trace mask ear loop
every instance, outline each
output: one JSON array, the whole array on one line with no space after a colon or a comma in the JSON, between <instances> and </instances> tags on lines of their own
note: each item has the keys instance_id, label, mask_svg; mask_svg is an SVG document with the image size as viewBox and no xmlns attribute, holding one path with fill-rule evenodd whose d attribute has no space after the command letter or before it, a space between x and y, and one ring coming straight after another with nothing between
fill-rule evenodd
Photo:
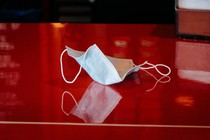
<instances>
[{"instance_id":1,"label":"mask ear loop","mask_svg":"<svg viewBox=\"0 0 210 140\"><path fill-rule=\"evenodd\" d=\"M153 77L156 81L156 82L152 88L147 90L146 91L146 92L150 92L151 91L156 87L158 83L166 83L170 82L171 78L168 76L162 76L162 77L158 79L152 74L146 70L144 70L146 73ZM163 81L161 80L165 78L168 78L168 80L165 80Z\"/></svg>"},{"instance_id":2,"label":"mask ear loop","mask_svg":"<svg viewBox=\"0 0 210 140\"><path fill-rule=\"evenodd\" d=\"M155 68L158 73L163 76L168 76L171 72L170 66L169 68L167 65L161 64L153 64L146 61L142 64L137 66L139 66L142 70L145 70ZM157 68L159 67L164 67L168 69L168 73L163 73ZM149 65L149 67L143 67L143 65Z\"/></svg>"},{"instance_id":3,"label":"mask ear loop","mask_svg":"<svg viewBox=\"0 0 210 140\"><path fill-rule=\"evenodd\" d=\"M82 65L84 61L84 59L86 55L85 53L85 56L84 56L82 61L78 72L72 81L69 81L65 78L63 70L63 63L62 62L63 54L68 51L67 50L66 48L61 54L60 56L60 60L61 74L63 79L66 83L71 84L75 82L75 81L78 77L81 72L82 68Z\"/></svg>"},{"instance_id":4,"label":"mask ear loop","mask_svg":"<svg viewBox=\"0 0 210 140\"><path fill-rule=\"evenodd\" d=\"M147 90L146 91L146 92L150 92L151 91L156 87L158 83L166 83L170 82L171 78L168 76L171 72L170 66L169 68L167 65L161 64L157 64L155 65L146 61L142 64L141 65L137 65L148 74L153 77L156 81L156 82L152 88ZM163 76L160 78L159 79L154 76L154 75L147 71L149 69L153 69L151 68L155 68L156 71L161 75ZM162 67L161 66L166 68L168 69L168 73L162 73L158 68L158 67ZM163 78L168 78L168 80L162 81L162 79L165 79ZM143 65L149 65L149 67L143 67Z\"/></svg>"},{"instance_id":5,"label":"mask ear loop","mask_svg":"<svg viewBox=\"0 0 210 140\"><path fill-rule=\"evenodd\" d=\"M77 107L79 106L76 100L73 95L69 92L68 91L64 91L62 95L61 102L61 108L65 115L69 116L70 112L66 112L64 108L63 109L64 103L64 98L65 94L67 94L71 96ZM82 120L86 123L86 122L83 118ZM82 116L83 116L81 112L80 112Z\"/></svg>"},{"instance_id":6,"label":"mask ear loop","mask_svg":"<svg viewBox=\"0 0 210 140\"><path fill-rule=\"evenodd\" d=\"M61 108L65 115L69 116L70 112L67 113L64 109L63 106L64 102L63 104L64 100L64 95L67 94L71 96L77 107L78 107L78 104L76 100L73 95L69 92L68 91L64 91L62 95L61 104Z\"/></svg>"}]
</instances>

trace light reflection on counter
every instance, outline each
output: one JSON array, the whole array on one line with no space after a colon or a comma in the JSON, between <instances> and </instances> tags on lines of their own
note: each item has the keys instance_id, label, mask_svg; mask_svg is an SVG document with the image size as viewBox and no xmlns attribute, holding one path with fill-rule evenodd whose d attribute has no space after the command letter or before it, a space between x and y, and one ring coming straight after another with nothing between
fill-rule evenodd
<instances>
[{"instance_id":1,"label":"light reflection on counter","mask_svg":"<svg viewBox=\"0 0 210 140\"><path fill-rule=\"evenodd\" d=\"M112 44L110 45L113 46L113 51L109 53L112 53L113 57L122 58L127 58L129 55L128 50L130 46L131 37L129 36L114 36L111 40Z\"/></svg>"},{"instance_id":2,"label":"light reflection on counter","mask_svg":"<svg viewBox=\"0 0 210 140\"><path fill-rule=\"evenodd\" d=\"M188 107L193 107L195 103L194 98L193 96L178 96L177 98L176 96L175 102L183 106Z\"/></svg>"},{"instance_id":3,"label":"light reflection on counter","mask_svg":"<svg viewBox=\"0 0 210 140\"><path fill-rule=\"evenodd\" d=\"M210 84L210 72L201 71L185 70L178 70L178 76L183 79L185 79L201 82L206 84Z\"/></svg>"},{"instance_id":4,"label":"light reflection on counter","mask_svg":"<svg viewBox=\"0 0 210 140\"><path fill-rule=\"evenodd\" d=\"M18 98L16 93L12 92L0 92L0 108L8 109L12 109L18 107L16 106L21 106L22 104L22 103Z\"/></svg>"},{"instance_id":5,"label":"light reflection on counter","mask_svg":"<svg viewBox=\"0 0 210 140\"><path fill-rule=\"evenodd\" d=\"M5 55L0 55L0 68L16 68L20 67L20 64L12 60L12 56L9 54L3 54Z\"/></svg>"},{"instance_id":6,"label":"light reflection on counter","mask_svg":"<svg viewBox=\"0 0 210 140\"><path fill-rule=\"evenodd\" d=\"M7 36L5 35L0 35L0 50L5 50L6 51L13 50L14 49L14 45L10 42L9 42L6 40Z\"/></svg>"},{"instance_id":7,"label":"light reflection on counter","mask_svg":"<svg viewBox=\"0 0 210 140\"><path fill-rule=\"evenodd\" d=\"M23 102L19 99L18 94L16 92L19 81L21 77L20 72L20 68L21 64L18 61L14 60L14 56L13 55L15 47L15 44L8 39L13 35L13 31L17 30L20 28L20 24L16 23L12 23L8 24L4 23L1 23L0 26L0 86L1 84L0 91L0 120L5 120L11 116L13 114L12 111L17 108L23 105Z\"/></svg>"},{"instance_id":8,"label":"light reflection on counter","mask_svg":"<svg viewBox=\"0 0 210 140\"><path fill-rule=\"evenodd\" d=\"M20 23L0 23L0 31L11 30L18 30L20 27Z\"/></svg>"},{"instance_id":9,"label":"light reflection on counter","mask_svg":"<svg viewBox=\"0 0 210 140\"><path fill-rule=\"evenodd\" d=\"M176 42L176 66L178 70L178 75L181 79L185 79L199 82L207 84L210 84L210 44L207 42L199 42L193 41L195 42L183 41L180 41Z\"/></svg>"},{"instance_id":10,"label":"light reflection on counter","mask_svg":"<svg viewBox=\"0 0 210 140\"><path fill-rule=\"evenodd\" d=\"M4 80L3 81L4 84L1 84L7 86L14 87L18 85L18 82L20 78L20 73L17 71L12 72L0 71L0 80Z\"/></svg>"}]
</instances>

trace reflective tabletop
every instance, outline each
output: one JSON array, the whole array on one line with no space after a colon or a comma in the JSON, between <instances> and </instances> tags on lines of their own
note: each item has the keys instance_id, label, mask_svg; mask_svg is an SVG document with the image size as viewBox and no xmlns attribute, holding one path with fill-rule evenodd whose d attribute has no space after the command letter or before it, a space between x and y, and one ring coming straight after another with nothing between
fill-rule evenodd
<instances>
[{"instance_id":1,"label":"reflective tabletop","mask_svg":"<svg viewBox=\"0 0 210 140\"><path fill-rule=\"evenodd\" d=\"M210 40L183 39L176 36L176 28L174 24L90 24L44 23L0 23L0 139L7 139L85 139L89 138L94 139L165 139L210 139ZM104 55L122 60L131 60L136 65L141 65L147 62L154 65L159 64L169 67L172 72L167 76L162 76L154 67L150 69L145 69L141 68L137 71L129 73L121 82L109 85L102 84L94 80L80 65L77 61L66 53L61 54L65 50L67 46L75 50L85 52L95 43ZM71 80L75 79L74 83L66 83L62 77L61 65L66 79ZM106 71L107 65L101 66L95 66L98 70ZM167 73L168 69L161 67L156 67L162 72ZM90 61L101 61L93 57ZM80 70L79 76L75 77ZM103 72L98 74L103 76Z\"/></svg>"}]
</instances>

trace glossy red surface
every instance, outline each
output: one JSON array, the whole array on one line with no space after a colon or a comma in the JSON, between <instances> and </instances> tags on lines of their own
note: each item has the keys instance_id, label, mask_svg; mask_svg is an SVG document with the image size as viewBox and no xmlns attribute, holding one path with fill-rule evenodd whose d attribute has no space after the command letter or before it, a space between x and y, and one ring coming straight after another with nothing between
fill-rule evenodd
<instances>
[{"instance_id":1,"label":"glossy red surface","mask_svg":"<svg viewBox=\"0 0 210 140\"><path fill-rule=\"evenodd\" d=\"M210 133L210 42L206 40L189 40L177 38L175 34L175 25L171 24L77 24L43 23L38 24L0 23L0 30L0 139L92 139L158 139L162 140L175 139L210 139ZM80 51L84 51L93 44L97 44L103 52L107 55L119 58L127 58L132 59L135 64L141 64L147 61L154 64L161 63L170 67L172 71L170 75L171 81L166 83L159 83L155 86L156 80L146 72L142 70L127 76L123 82L108 86L102 85L92 80L90 76L83 70L77 79L73 84L69 84L65 83L61 76L60 65L60 54L64 50L66 45ZM79 68L79 64L65 53L63 59L64 72L67 79L73 79ZM147 70L158 78L160 77L155 70Z\"/></svg>"}]
</instances>

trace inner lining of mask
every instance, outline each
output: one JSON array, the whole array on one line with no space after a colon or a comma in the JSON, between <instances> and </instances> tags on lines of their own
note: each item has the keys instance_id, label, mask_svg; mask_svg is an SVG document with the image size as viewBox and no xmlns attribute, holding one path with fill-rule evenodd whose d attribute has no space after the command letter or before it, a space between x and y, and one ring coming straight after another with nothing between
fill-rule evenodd
<instances>
[{"instance_id":1,"label":"inner lining of mask","mask_svg":"<svg viewBox=\"0 0 210 140\"><path fill-rule=\"evenodd\" d=\"M124 59L116 58L108 56L107 57L112 64L113 64L117 71L120 77L122 78L128 73L130 69L132 69L135 65L131 59Z\"/></svg>"},{"instance_id":2,"label":"inner lining of mask","mask_svg":"<svg viewBox=\"0 0 210 140\"><path fill-rule=\"evenodd\" d=\"M68 47L67 45L66 47L68 55L74 57L79 57L81 56L86 52L78 51Z\"/></svg>"}]
</instances>

